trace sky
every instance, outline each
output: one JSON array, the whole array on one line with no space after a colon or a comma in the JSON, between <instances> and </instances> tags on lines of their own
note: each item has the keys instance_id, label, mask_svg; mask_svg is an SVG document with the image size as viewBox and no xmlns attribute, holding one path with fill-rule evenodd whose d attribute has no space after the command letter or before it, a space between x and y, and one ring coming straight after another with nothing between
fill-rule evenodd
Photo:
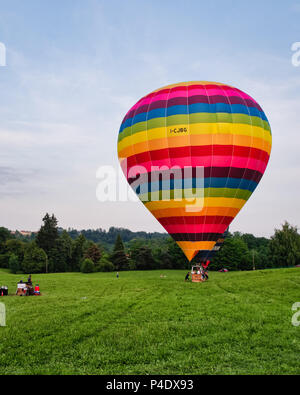
<instances>
[{"instance_id":1,"label":"sky","mask_svg":"<svg viewBox=\"0 0 300 395\"><path fill-rule=\"evenodd\" d=\"M38 230L45 212L55 213L61 227L81 229L124 227L132 230L165 231L140 202L100 202L95 195L98 187L97 170L102 166L113 166L118 173L117 138L120 125L125 114L141 97L162 86L183 81L202 80L229 83L248 93L262 106L270 122L273 136L273 147L267 171L255 192L231 225L231 230L268 237L286 220L294 225L300 225L300 156L299 152L300 68L292 65L292 44L300 41L300 1L254 1L150 0L0 0L0 42L6 46L6 67L0 67L0 225L13 230Z\"/></svg>"}]
</instances>

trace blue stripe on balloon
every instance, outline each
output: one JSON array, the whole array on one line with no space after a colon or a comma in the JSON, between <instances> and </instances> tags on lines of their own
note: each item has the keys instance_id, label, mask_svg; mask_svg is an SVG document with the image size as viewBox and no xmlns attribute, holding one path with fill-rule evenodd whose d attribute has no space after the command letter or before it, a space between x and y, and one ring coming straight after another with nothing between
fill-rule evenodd
<instances>
[{"instance_id":1,"label":"blue stripe on balloon","mask_svg":"<svg viewBox=\"0 0 300 395\"><path fill-rule=\"evenodd\" d=\"M136 191L137 194L140 195L150 192L155 192L161 190L188 189L195 188L225 188L247 190L253 192L257 186L257 182L245 179L229 178L204 178L204 185L203 182L203 178L199 179L191 178L184 179L174 179L168 180L154 181L150 183L145 183L137 186Z\"/></svg>"},{"instance_id":2,"label":"blue stripe on balloon","mask_svg":"<svg viewBox=\"0 0 300 395\"><path fill-rule=\"evenodd\" d=\"M132 126L137 123L157 118L161 118L167 116L187 114L202 113L209 113L216 114L217 118L217 113L242 114L259 117L263 120L268 122L266 115L255 107L249 107L245 105L237 104L233 104L231 105L223 103L210 104L204 103L196 103L188 106L186 105L177 105L166 108L161 108L152 110L148 112L144 112L136 115L132 118L128 118L120 127L120 133L126 128Z\"/></svg>"}]
</instances>

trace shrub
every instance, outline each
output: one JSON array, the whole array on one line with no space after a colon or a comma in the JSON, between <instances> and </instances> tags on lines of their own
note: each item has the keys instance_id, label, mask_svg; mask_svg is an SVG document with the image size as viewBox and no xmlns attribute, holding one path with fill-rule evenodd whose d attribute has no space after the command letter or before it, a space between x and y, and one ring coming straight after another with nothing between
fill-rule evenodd
<instances>
[{"instance_id":1,"label":"shrub","mask_svg":"<svg viewBox=\"0 0 300 395\"><path fill-rule=\"evenodd\" d=\"M0 268L8 268L9 264L10 253L5 253L0 255Z\"/></svg>"},{"instance_id":2,"label":"shrub","mask_svg":"<svg viewBox=\"0 0 300 395\"><path fill-rule=\"evenodd\" d=\"M114 266L112 263L109 259L107 254L103 254L101 258L98 262L96 266L96 270L99 272L110 272L114 271Z\"/></svg>"},{"instance_id":3,"label":"shrub","mask_svg":"<svg viewBox=\"0 0 300 395\"><path fill-rule=\"evenodd\" d=\"M15 254L11 254L10 258L9 259L9 268L11 272L11 273L16 274L20 269L19 261L17 256Z\"/></svg>"},{"instance_id":4,"label":"shrub","mask_svg":"<svg viewBox=\"0 0 300 395\"><path fill-rule=\"evenodd\" d=\"M136 266L135 262L131 259L129 261L129 269L132 270L136 270Z\"/></svg>"},{"instance_id":5,"label":"shrub","mask_svg":"<svg viewBox=\"0 0 300 395\"><path fill-rule=\"evenodd\" d=\"M87 258L83 260L81 264L80 269L82 273L90 273L94 272L94 264L92 260L88 258Z\"/></svg>"},{"instance_id":6,"label":"shrub","mask_svg":"<svg viewBox=\"0 0 300 395\"><path fill-rule=\"evenodd\" d=\"M40 273L45 272L47 260L47 256L44 250L43 249L38 247L35 242L32 242L27 245L25 250L24 259L22 263L22 270L26 273Z\"/></svg>"}]
</instances>

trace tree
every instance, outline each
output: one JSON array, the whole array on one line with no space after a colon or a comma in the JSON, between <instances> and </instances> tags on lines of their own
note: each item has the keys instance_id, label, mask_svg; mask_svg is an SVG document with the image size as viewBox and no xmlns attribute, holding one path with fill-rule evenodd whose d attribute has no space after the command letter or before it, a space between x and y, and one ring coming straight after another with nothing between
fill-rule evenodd
<instances>
[{"instance_id":1,"label":"tree","mask_svg":"<svg viewBox=\"0 0 300 395\"><path fill-rule=\"evenodd\" d=\"M10 232L7 228L1 227L0 228L0 268L8 268L9 264L9 261L10 253L7 249L6 241L12 238L12 236Z\"/></svg>"},{"instance_id":2,"label":"tree","mask_svg":"<svg viewBox=\"0 0 300 395\"><path fill-rule=\"evenodd\" d=\"M41 248L45 251L49 258L50 251L54 249L55 248L55 244L58 238L58 229L57 224L58 222L53 213L51 217L48 213L44 216L43 221L44 223L37 234L36 239L37 246Z\"/></svg>"},{"instance_id":3,"label":"tree","mask_svg":"<svg viewBox=\"0 0 300 395\"><path fill-rule=\"evenodd\" d=\"M94 272L94 264L92 260L88 258L84 259L83 262L82 261L80 269L82 273L90 273Z\"/></svg>"},{"instance_id":4,"label":"tree","mask_svg":"<svg viewBox=\"0 0 300 395\"><path fill-rule=\"evenodd\" d=\"M10 253L6 252L7 253L2 253L0 256L0 268L8 268L9 264Z\"/></svg>"},{"instance_id":5,"label":"tree","mask_svg":"<svg viewBox=\"0 0 300 395\"><path fill-rule=\"evenodd\" d=\"M264 237L255 237L254 235L245 233L247 234L243 234L240 236L242 239L247 245L249 250L257 250L261 247L267 247L269 243L269 239L268 239Z\"/></svg>"},{"instance_id":6,"label":"tree","mask_svg":"<svg viewBox=\"0 0 300 395\"><path fill-rule=\"evenodd\" d=\"M297 227L290 225L286 220L283 225L281 230L275 228L275 233L272 237L269 245L271 258L274 266L283 267L293 266L300 263L300 236Z\"/></svg>"},{"instance_id":7,"label":"tree","mask_svg":"<svg viewBox=\"0 0 300 395\"><path fill-rule=\"evenodd\" d=\"M246 244L242 239L238 233L232 237L225 239L224 243L222 247L215 257L210 265L210 269L215 270L219 270L223 268L226 268L230 270L252 270L252 258L250 253Z\"/></svg>"},{"instance_id":8,"label":"tree","mask_svg":"<svg viewBox=\"0 0 300 395\"><path fill-rule=\"evenodd\" d=\"M264 246L265 245L261 245L259 248L250 250L249 252L250 252L252 262L252 266L253 268L253 264L255 269L264 269L273 267L272 260L271 262L269 248Z\"/></svg>"},{"instance_id":9,"label":"tree","mask_svg":"<svg viewBox=\"0 0 300 395\"><path fill-rule=\"evenodd\" d=\"M24 257L24 252L26 244L23 242L17 239L10 239L6 241L6 249L9 254L15 254L17 257L19 262L22 262Z\"/></svg>"},{"instance_id":10,"label":"tree","mask_svg":"<svg viewBox=\"0 0 300 395\"><path fill-rule=\"evenodd\" d=\"M181 249L175 241L171 238L169 238L168 242L167 240L168 246L168 255L170 256L171 260L171 268L176 269L185 269L189 267L189 264L187 259L185 255Z\"/></svg>"},{"instance_id":11,"label":"tree","mask_svg":"<svg viewBox=\"0 0 300 395\"><path fill-rule=\"evenodd\" d=\"M57 239L53 248L49 252L49 272L62 272L71 271L72 261L72 252L73 242L71 238L64 230L61 235Z\"/></svg>"},{"instance_id":12,"label":"tree","mask_svg":"<svg viewBox=\"0 0 300 395\"><path fill-rule=\"evenodd\" d=\"M64 247L64 255L66 266L66 270L68 271L72 271L72 256L74 243L72 239L66 231L64 230L61 235L60 238Z\"/></svg>"},{"instance_id":13,"label":"tree","mask_svg":"<svg viewBox=\"0 0 300 395\"><path fill-rule=\"evenodd\" d=\"M269 246L265 246L261 245L256 251L255 260L255 265L256 269L262 269L271 268L273 267L273 263L270 254L270 250Z\"/></svg>"},{"instance_id":14,"label":"tree","mask_svg":"<svg viewBox=\"0 0 300 395\"><path fill-rule=\"evenodd\" d=\"M55 245L49 252L49 272L58 273L66 272L67 270L67 254L68 252L65 244L63 239L59 238L56 241Z\"/></svg>"},{"instance_id":15,"label":"tree","mask_svg":"<svg viewBox=\"0 0 300 395\"><path fill-rule=\"evenodd\" d=\"M136 270L148 270L155 269L156 267L156 263L152 255L151 249L146 245L138 246L140 245L136 245L132 247L131 246L130 255L131 259L134 263L134 266Z\"/></svg>"},{"instance_id":16,"label":"tree","mask_svg":"<svg viewBox=\"0 0 300 395\"><path fill-rule=\"evenodd\" d=\"M110 259L112 262L117 271L125 270L129 270L129 261L127 256L126 256L124 247L120 234L118 234L115 244L113 252Z\"/></svg>"},{"instance_id":17,"label":"tree","mask_svg":"<svg viewBox=\"0 0 300 395\"><path fill-rule=\"evenodd\" d=\"M5 243L6 241L7 240L12 238L12 234L11 233L8 229L4 227L0 227L0 243Z\"/></svg>"},{"instance_id":18,"label":"tree","mask_svg":"<svg viewBox=\"0 0 300 395\"><path fill-rule=\"evenodd\" d=\"M11 254L9 260L9 268L11 272L11 273L16 274L20 269L19 261L17 256L15 254Z\"/></svg>"},{"instance_id":19,"label":"tree","mask_svg":"<svg viewBox=\"0 0 300 395\"><path fill-rule=\"evenodd\" d=\"M95 243L91 243L89 247L87 249L84 254L84 257L87 258L91 259L94 263L95 264L100 260L101 256L101 252L99 248Z\"/></svg>"},{"instance_id":20,"label":"tree","mask_svg":"<svg viewBox=\"0 0 300 395\"><path fill-rule=\"evenodd\" d=\"M109 255L105 253L103 253L100 260L99 260L95 266L96 271L101 272L111 272L114 270L114 266L110 260L109 259Z\"/></svg>"},{"instance_id":21,"label":"tree","mask_svg":"<svg viewBox=\"0 0 300 395\"><path fill-rule=\"evenodd\" d=\"M83 259L84 252L84 248L86 241L85 237L81 234L75 241L73 245L71 260L71 271L80 271L80 266Z\"/></svg>"},{"instance_id":22,"label":"tree","mask_svg":"<svg viewBox=\"0 0 300 395\"><path fill-rule=\"evenodd\" d=\"M47 260L47 256L44 250L38 247L35 242L32 242L27 245L25 250L24 259L22 263L22 270L26 273L41 273L45 272Z\"/></svg>"}]
</instances>

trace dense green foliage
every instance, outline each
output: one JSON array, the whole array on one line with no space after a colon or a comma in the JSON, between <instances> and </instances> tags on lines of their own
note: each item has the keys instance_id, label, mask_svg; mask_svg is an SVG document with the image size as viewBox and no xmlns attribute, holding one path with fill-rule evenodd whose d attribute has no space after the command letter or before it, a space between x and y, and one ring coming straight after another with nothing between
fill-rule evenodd
<instances>
[{"instance_id":1,"label":"dense green foliage","mask_svg":"<svg viewBox=\"0 0 300 395\"><path fill-rule=\"evenodd\" d=\"M82 273L93 273L95 271L94 266L94 264L92 260L88 258L86 258L82 261L80 269Z\"/></svg>"},{"instance_id":2,"label":"dense green foliage","mask_svg":"<svg viewBox=\"0 0 300 395\"><path fill-rule=\"evenodd\" d=\"M300 268L248 272L210 273L209 282L198 284L184 282L186 271L149 271L121 272L118 280L113 272L88 274L74 273L33 275L32 281L39 284L43 296L21 297L3 297L7 313L6 327L0 327L0 374L229 374L300 374L299 356L300 350L300 329L291 324L293 303L299 300ZM0 282L8 286L10 295L14 293L21 276L0 270Z\"/></svg>"},{"instance_id":3,"label":"dense green foliage","mask_svg":"<svg viewBox=\"0 0 300 395\"><path fill-rule=\"evenodd\" d=\"M57 222L58 222L54 215L51 216L47 213L43 219L44 224L41 227L36 237L36 244L45 251L48 256L49 258L52 252L52 251L56 249L57 245L58 233Z\"/></svg>"},{"instance_id":4,"label":"dense green foliage","mask_svg":"<svg viewBox=\"0 0 300 395\"><path fill-rule=\"evenodd\" d=\"M251 270L251 260L250 253L246 244L241 237L228 237L225 241L221 249L211 264L210 269L218 270L224 268L224 267L231 270Z\"/></svg>"},{"instance_id":5,"label":"dense green foliage","mask_svg":"<svg viewBox=\"0 0 300 395\"><path fill-rule=\"evenodd\" d=\"M80 265L82 261L84 254L86 242L85 236L81 235L73 242L73 246L71 256L71 262L70 267L71 271L79 271L80 269Z\"/></svg>"},{"instance_id":6,"label":"dense green foliage","mask_svg":"<svg viewBox=\"0 0 300 395\"><path fill-rule=\"evenodd\" d=\"M43 223L34 240L30 236L21 238L19 233L12 234L7 228L0 228L0 268L36 273L43 272L80 272L84 259L89 258L93 263L93 271L107 272L112 271L167 269L189 269L193 263L198 263L197 257L189 264L181 249L167 234L134 232L124 229L111 228L107 233L100 229L77 232L73 230L63 230L58 227L58 222L54 215L46 214L43 219ZM280 229L275 229L274 235L269 239L239 232L231 233L229 232L221 249L211 261L209 270L220 270L225 268L231 271L273 268L278 267L289 267L300 264L300 236L297 228L285 222ZM13 254L18 259L18 269L14 259L10 265L10 258Z\"/></svg>"},{"instance_id":7,"label":"dense green foliage","mask_svg":"<svg viewBox=\"0 0 300 395\"><path fill-rule=\"evenodd\" d=\"M113 246L119 234L124 243L126 243L136 238L148 240L160 240L169 237L165 234L156 232L152 233L144 232L143 231L137 232L133 232L127 229L121 228L112 227L107 231L102 229L90 230L92 229L77 231L79 230L69 229L68 231L69 235L75 240L79 235L83 235L87 239L92 241L95 243L100 243L106 246ZM59 231L63 231L60 228Z\"/></svg>"},{"instance_id":8,"label":"dense green foliage","mask_svg":"<svg viewBox=\"0 0 300 395\"><path fill-rule=\"evenodd\" d=\"M115 270L115 268L111 261L110 262L109 256L107 253L103 253L100 259L96 264L95 266L95 270L101 272L111 272Z\"/></svg>"},{"instance_id":9,"label":"dense green foliage","mask_svg":"<svg viewBox=\"0 0 300 395\"><path fill-rule=\"evenodd\" d=\"M153 257L152 252L150 247L144 244L143 240L134 240L134 242L130 244L130 252L131 264L131 268L137 270L150 270L154 268L157 268L156 263Z\"/></svg>"},{"instance_id":10,"label":"dense green foliage","mask_svg":"<svg viewBox=\"0 0 300 395\"><path fill-rule=\"evenodd\" d=\"M94 264L97 264L101 257L101 251L99 247L95 244L92 242L90 242L90 244L88 248L86 250L84 254L84 257L92 260Z\"/></svg>"},{"instance_id":11,"label":"dense green foliage","mask_svg":"<svg viewBox=\"0 0 300 395\"><path fill-rule=\"evenodd\" d=\"M281 230L275 229L275 234L271 237L271 241L269 245L271 256L274 263L281 262L281 266L292 266L300 263L300 240L297 228L292 226L285 222Z\"/></svg>"},{"instance_id":12,"label":"dense green foliage","mask_svg":"<svg viewBox=\"0 0 300 395\"><path fill-rule=\"evenodd\" d=\"M124 270L129 270L129 260L125 252L125 249L121 238L119 234L118 235L115 244L113 252L111 255L111 260L113 264L117 271Z\"/></svg>"},{"instance_id":13,"label":"dense green foliage","mask_svg":"<svg viewBox=\"0 0 300 395\"><path fill-rule=\"evenodd\" d=\"M47 271L47 256L44 250L43 249L38 247L35 242L32 242L27 245L25 250L24 259L22 263L22 268L25 273L43 273Z\"/></svg>"},{"instance_id":14,"label":"dense green foliage","mask_svg":"<svg viewBox=\"0 0 300 395\"><path fill-rule=\"evenodd\" d=\"M0 242L2 246L7 240L9 240L11 238L11 234L9 230L3 227L0 227Z\"/></svg>"},{"instance_id":15,"label":"dense green foliage","mask_svg":"<svg viewBox=\"0 0 300 395\"><path fill-rule=\"evenodd\" d=\"M18 258L15 254L11 254L9 260L9 268L12 273L16 274L20 269L20 267Z\"/></svg>"}]
</instances>

